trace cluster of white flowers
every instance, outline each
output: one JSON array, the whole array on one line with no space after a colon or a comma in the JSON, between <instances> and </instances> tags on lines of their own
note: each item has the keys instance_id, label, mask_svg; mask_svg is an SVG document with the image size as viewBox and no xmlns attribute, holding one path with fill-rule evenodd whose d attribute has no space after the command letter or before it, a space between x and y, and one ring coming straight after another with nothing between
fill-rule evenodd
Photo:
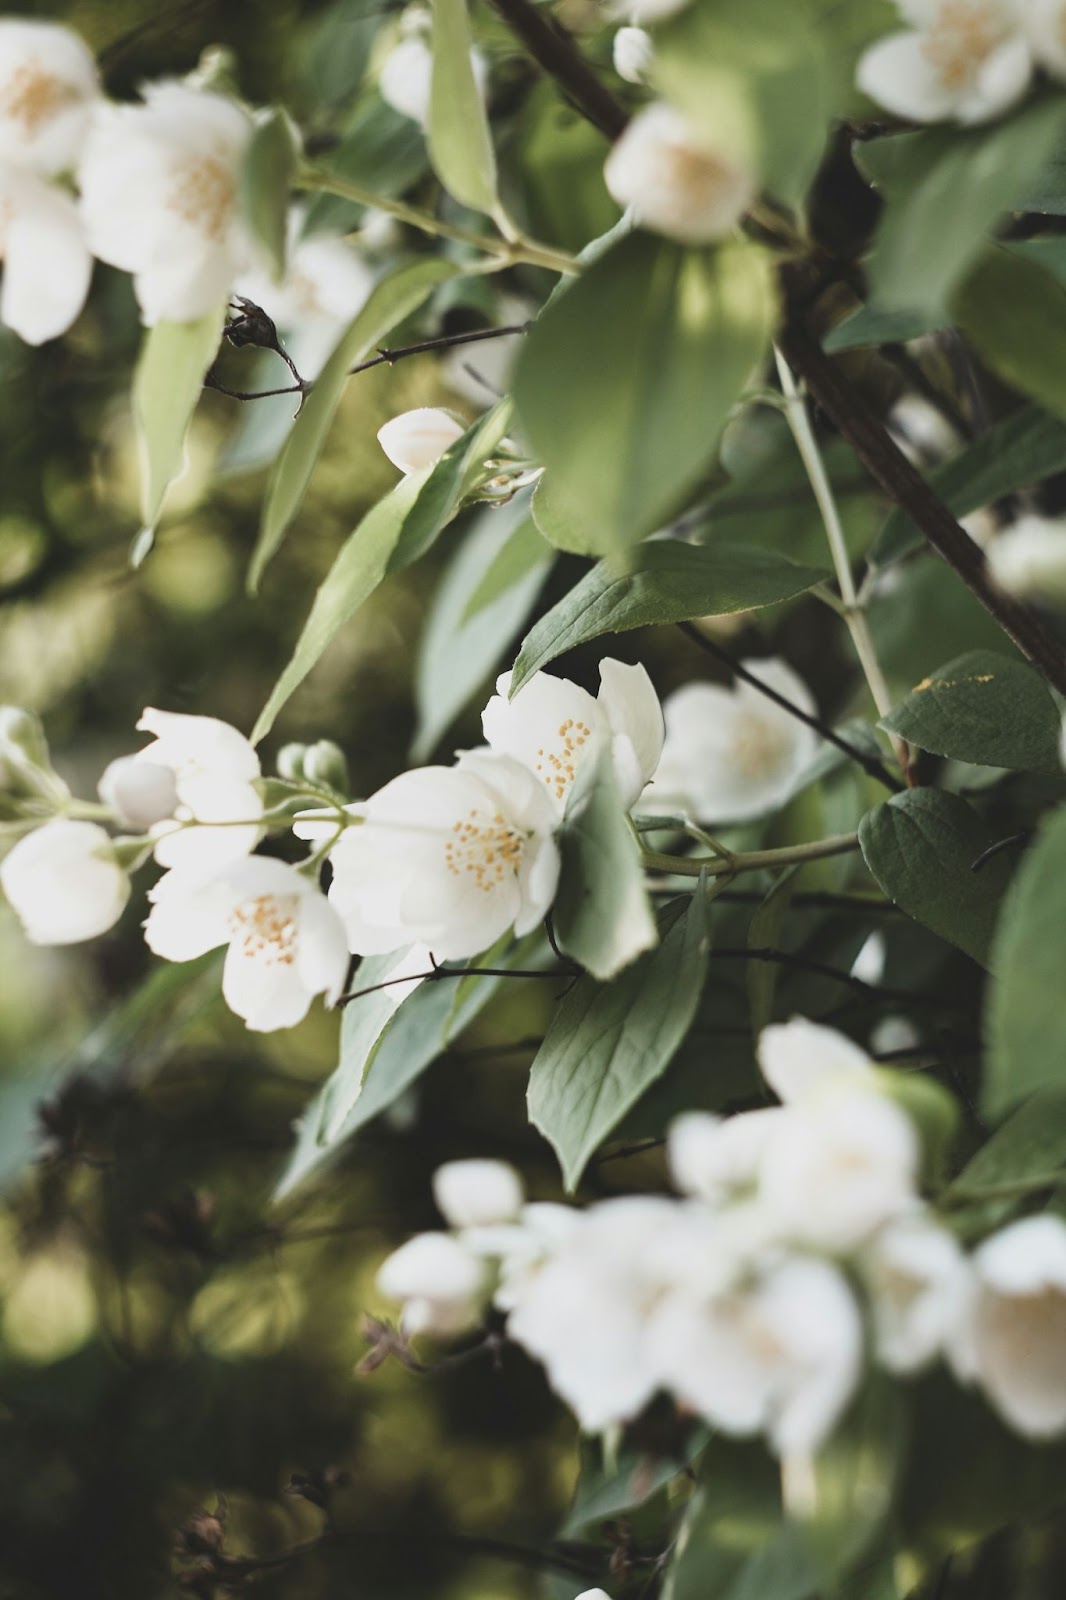
<instances>
[{"instance_id":1,"label":"cluster of white flowers","mask_svg":"<svg viewBox=\"0 0 1066 1600\"><path fill-rule=\"evenodd\" d=\"M35 943L66 944L91 938L114 926L130 898L130 872L152 857L165 874L151 889L144 937L155 954L181 962L228 943L224 995L252 1029L276 1029L300 1021L316 993L333 1003L343 986L349 957L422 949L445 961L476 957L509 931L521 937L542 922L553 903L561 870L557 837L582 770L609 756L621 805L669 818L679 809L706 821L739 821L766 813L787 799L817 746L817 735L748 686L689 685L667 699L665 713L644 667L606 658L596 698L570 680L538 671L511 697L511 672L502 674L481 716L485 746L459 753L454 765L409 769L363 801L344 804L326 770L333 746L311 747L274 814L264 810L265 780L256 750L239 731L220 720L147 708L136 726L153 737L142 749L111 761L98 783L99 802L78 802L54 772L37 720L13 708L0 708L0 791L14 803L18 840L0 864L0 885ZM269 831L289 830L313 849L300 868L253 854ZM805 708L812 705L807 689L782 661L754 663L760 675ZM318 868L327 855L333 871L327 899L318 889ZM301 797L329 803L293 813Z\"/></svg>"},{"instance_id":2,"label":"cluster of white flowers","mask_svg":"<svg viewBox=\"0 0 1066 1600\"><path fill-rule=\"evenodd\" d=\"M763 1435L782 1459L808 1459L832 1433L871 1360L896 1375L912 1375L943 1356L962 1382L977 1381L1005 1420L1025 1435L1040 1437L1066 1432L1066 1221L1044 1214L1009 1225L969 1256L918 1194L922 1150L919 1129L891 1094L890 1080L846 1037L801 1019L765 1029L759 1049L761 1069L781 1104L723 1119L692 1112L675 1121L667 1141L672 1177L683 1198L630 1196L579 1207L523 1202L517 1174L501 1162L451 1162L435 1174L434 1197L452 1232L421 1234L394 1251L379 1270L379 1292L403 1304L401 1331L447 1337L474 1330L491 1304L506 1317L507 1335L537 1358L586 1431L597 1432L634 1419L659 1390L728 1435Z\"/></svg>"},{"instance_id":3,"label":"cluster of white flowers","mask_svg":"<svg viewBox=\"0 0 1066 1600\"><path fill-rule=\"evenodd\" d=\"M250 114L233 99L182 80L147 84L138 103L114 105L102 95L95 61L81 38L60 24L5 18L0 19L0 257L4 262L0 320L33 345L65 333L80 312L88 292L93 257L131 273L144 322L193 320L221 307L235 287L303 335L306 370L313 376L324 360L337 328L359 309L371 286L371 271L339 237L299 239L301 218L294 216L290 233L292 265L283 285L270 284L256 244L242 218L238 195L241 169L254 126Z\"/></svg>"},{"instance_id":4,"label":"cluster of white flowers","mask_svg":"<svg viewBox=\"0 0 1066 1600\"><path fill-rule=\"evenodd\" d=\"M863 54L858 67L858 87L894 114L924 123L952 119L964 124L979 124L1000 115L1021 98L1039 68L1060 79L1066 78L1066 4L1061 0L895 0L904 28L878 41Z\"/></svg>"}]
</instances>

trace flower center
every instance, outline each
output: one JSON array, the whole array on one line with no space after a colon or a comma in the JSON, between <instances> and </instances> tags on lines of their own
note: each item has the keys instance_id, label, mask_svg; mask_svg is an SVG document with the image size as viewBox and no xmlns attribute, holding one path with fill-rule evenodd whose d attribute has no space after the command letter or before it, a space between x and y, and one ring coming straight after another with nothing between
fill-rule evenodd
<instances>
[{"instance_id":1,"label":"flower center","mask_svg":"<svg viewBox=\"0 0 1066 1600\"><path fill-rule=\"evenodd\" d=\"M232 210L235 196L235 186L232 173L220 157L206 156L185 163L178 169L167 199L167 207L184 221L196 226L215 242L222 241Z\"/></svg>"},{"instance_id":2,"label":"flower center","mask_svg":"<svg viewBox=\"0 0 1066 1600\"><path fill-rule=\"evenodd\" d=\"M735 767L745 779L754 782L770 778L782 764L787 748L787 737L784 732L756 716L745 719L732 740L732 757Z\"/></svg>"},{"instance_id":3,"label":"flower center","mask_svg":"<svg viewBox=\"0 0 1066 1600\"><path fill-rule=\"evenodd\" d=\"M558 743L550 747L546 746L538 749L535 769L557 800L562 800L575 777L579 751L588 743L592 736L590 728L583 721L570 718L560 724L557 735Z\"/></svg>"},{"instance_id":4,"label":"flower center","mask_svg":"<svg viewBox=\"0 0 1066 1600\"><path fill-rule=\"evenodd\" d=\"M922 40L922 52L945 88L955 90L963 88L977 72L985 59L1004 37L1004 29L995 4L990 0L980 3L970 0L943 0L933 25Z\"/></svg>"},{"instance_id":5,"label":"flower center","mask_svg":"<svg viewBox=\"0 0 1066 1600\"><path fill-rule=\"evenodd\" d=\"M27 136L32 136L42 125L79 97L73 87L31 63L27 63L14 70L0 94L0 114L21 124Z\"/></svg>"},{"instance_id":6,"label":"flower center","mask_svg":"<svg viewBox=\"0 0 1066 1600\"><path fill-rule=\"evenodd\" d=\"M445 845L445 863L450 874L457 877L471 875L476 887L487 893L503 881L506 874L517 873L521 865L525 841L524 836L507 822L502 813L497 812L490 818L485 818L475 809L470 812L468 818L453 825L452 836Z\"/></svg>"},{"instance_id":7,"label":"flower center","mask_svg":"<svg viewBox=\"0 0 1066 1600\"><path fill-rule=\"evenodd\" d=\"M270 965L291 966L295 960L297 941L297 896L289 895L280 897L265 895L244 901L231 912L228 921L231 943L236 944L244 955Z\"/></svg>"}]
</instances>

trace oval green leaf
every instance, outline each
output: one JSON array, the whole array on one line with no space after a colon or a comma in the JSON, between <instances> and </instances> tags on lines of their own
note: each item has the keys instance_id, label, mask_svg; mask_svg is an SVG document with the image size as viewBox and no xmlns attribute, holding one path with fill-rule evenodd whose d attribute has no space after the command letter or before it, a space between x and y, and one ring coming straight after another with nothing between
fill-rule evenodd
<instances>
[{"instance_id":1,"label":"oval green leaf","mask_svg":"<svg viewBox=\"0 0 1066 1600\"><path fill-rule=\"evenodd\" d=\"M490 215L497 209L495 160L486 110L471 63L472 40L466 0L433 0L433 55L428 130L430 160L439 179L456 201Z\"/></svg>"},{"instance_id":2,"label":"oval green leaf","mask_svg":"<svg viewBox=\"0 0 1066 1600\"><path fill-rule=\"evenodd\" d=\"M141 512L148 538L144 540L144 554L151 545L150 534L158 520L169 485L183 469L185 439L190 419L202 392L204 378L218 350L226 308L221 305L201 319L191 322L158 322L146 332L133 381L132 406L141 467Z\"/></svg>"},{"instance_id":3,"label":"oval green leaf","mask_svg":"<svg viewBox=\"0 0 1066 1600\"><path fill-rule=\"evenodd\" d=\"M1062 772L1059 754L1060 715L1043 678L1034 668L1014 658L984 649L961 655L927 677L881 720L880 726L929 752L972 764L1055 774Z\"/></svg>"}]
</instances>

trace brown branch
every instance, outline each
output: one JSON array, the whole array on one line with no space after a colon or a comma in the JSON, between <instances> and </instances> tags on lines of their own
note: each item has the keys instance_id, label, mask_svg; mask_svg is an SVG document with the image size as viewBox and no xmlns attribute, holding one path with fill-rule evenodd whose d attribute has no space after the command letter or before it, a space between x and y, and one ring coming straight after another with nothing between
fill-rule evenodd
<instances>
[{"instance_id":1,"label":"brown branch","mask_svg":"<svg viewBox=\"0 0 1066 1600\"><path fill-rule=\"evenodd\" d=\"M559 86L570 103L594 126L612 142L622 133L629 119L628 113L580 53L568 33L527 0L492 0L493 5L511 31L541 67Z\"/></svg>"},{"instance_id":2,"label":"brown branch","mask_svg":"<svg viewBox=\"0 0 1066 1600\"><path fill-rule=\"evenodd\" d=\"M1066 645L1049 630L1038 615L995 586L989 576L984 554L897 446L875 412L839 366L823 350L801 317L794 313L786 319L777 339L785 360L804 383L810 395L887 496L910 516L933 548L957 574L1011 640L1060 693L1066 693Z\"/></svg>"}]
</instances>

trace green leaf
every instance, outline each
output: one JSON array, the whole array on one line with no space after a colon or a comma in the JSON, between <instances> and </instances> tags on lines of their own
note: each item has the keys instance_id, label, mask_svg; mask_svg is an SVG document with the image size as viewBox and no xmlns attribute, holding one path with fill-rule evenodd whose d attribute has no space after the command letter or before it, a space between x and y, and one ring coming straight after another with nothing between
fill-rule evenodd
<instances>
[{"instance_id":1,"label":"green leaf","mask_svg":"<svg viewBox=\"0 0 1066 1600\"><path fill-rule=\"evenodd\" d=\"M767 352L776 294L766 252L741 239L712 248L687 250L646 233L633 233L616 242L545 308L527 338L517 363L514 391L520 419L535 451L551 475L560 516L578 528L598 554L627 545L652 532L681 505L712 462L719 435L743 389Z\"/></svg>"},{"instance_id":2,"label":"green leaf","mask_svg":"<svg viewBox=\"0 0 1066 1600\"><path fill-rule=\"evenodd\" d=\"M972 864L997 839L968 804L957 795L921 787L897 795L866 814L859 826L860 844L867 866L881 887L902 910L983 965L989 965L989 951L999 906L1010 873L1009 863L1001 856L994 857L977 873Z\"/></svg>"},{"instance_id":3,"label":"green leaf","mask_svg":"<svg viewBox=\"0 0 1066 1600\"><path fill-rule=\"evenodd\" d=\"M589 1159L650 1085L662 1076L694 1020L705 978L710 944L705 896L700 890L688 900L674 901L660 919L661 944L613 982L604 985L589 977L579 979L561 1001L531 1068L528 1097L529 1118L557 1151L567 1189L574 1190Z\"/></svg>"},{"instance_id":4,"label":"green leaf","mask_svg":"<svg viewBox=\"0 0 1066 1600\"><path fill-rule=\"evenodd\" d=\"M338 406L351 365L356 364L400 322L422 304L436 285L457 273L457 265L435 258L420 260L402 267L378 284L366 302L345 330L308 396L274 466L266 494L259 536L249 572L249 587L254 593L268 560L274 555L301 503Z\"/></svg>"},{"instance_id":5,"label":"green leaf","mask_svg":"<svg viewBox=\"0 0 1066 1600\"><path fill-rule=\"evenodd\" d=\"M935 318L943 313L951 296L998 218L1015 207L1020 196L1052 150L1066 120L1066 109L1057 96L1027 106L1010 120L980 130L932 129L873 142L858 151L858 159L885 191L888 201L868 268L873 300L881 310L916 310Z\"/></svg>"},{"instance_id":6,"label":"green leaf","mask_svg":"<svg viewBox=\"0 0 1066 1600\"><path fill-rule=\"evenodd\" d=\"M537 527L543 538L556 549L573 554L595 557L599 552L595 535L590 535L587 530L573 519L559 502L559 496L553 491L551 475L544 474L537 483L532 500L532 514Z\"/></svg>"},{"instance_id":7,"label":"green leaf","mask_svg":"<svg viewBox=\"0 0 1066 1600\"><path fill-rule=\"evenodd\" d=\"M663 1592L665 1600L791 1600L805 1600L819 1589L818 1575L798 1527L783 1520L779 1488L780 1470L761 1444L734 1444L720 1438L713 1440L703 1464L704 1481L690 1503L679 1534Z\"/></svg>"},{"instance_id":8,"label":"green leaf","mask_svg":"<svg viewBox=\"0 0 1066 1600\"><path fill-rule=\"evenodd\" d=\"M296 163L296 139L288 114L275 107L258 114L239 177L238 200L243 219L253 238L263 247L275 281L280 281L285 271L290 192Z\"/></svg>"},{"instance_id":9,"label":"green leaf","mask_svg":"<svg viewBox=\"0 0 1066 1600\"><path fill-rule=\"evenodd\" d=\"M767 949L779 946L779 936L792 899L798 867L793 866L781 873L753 914L748 927L747 944L749 949ZM752 960L745 963L745 977L751 1017L752 1036L757 1039L762 1030L772 1019L773 999L780 970L775 962Z\"/></svg>"},{"instance_id":10,"label":"green leaf","mask_svg":"<svg viewBox=\"0 0 1066 1600\"><path fill-rule=\"evenodd\" d=\"M827 1592L867 1554L888 1518L903 1468L908 1439L907 1418L898 1386L883 1374L871 1374L838 1426L814 1459L812 1505L800 1525Z\"/></svg>"},{"instance_id":11,"label":"green leaf","mask_svg":"<svg viewBox=\"0 0 1066 1600\"><path fill-rule=\"evenodd\" d=\"M1062 1002L1062 936L1066 921L1066 811L1060 810L1047 819L1019 868L996 933L992 959L998 980L990 989L985 1020L986 1066L983 1100L988 1114L996 1116L1033 1091L1062 1085L1066 1071L1066 1009Z\"/></svg>"},{"instance_id":12,"label":"green leaf","mask_svg":"<svg viewBox=\"0 0 1066 1600\"><path fill-rule=\"evenodd\" d=\"M274 1201L283 1199L335 1156L346 1141L401 1096L493 998L503 978L478 977L426 980L387 1015L379 994L362 995L344 1009L338 1067L308 1105L297 1125L297 1142L274 1192ZM495 959L496 967L524 967L545 962L548 952L540 930ZM400 957L396 954L365 959L356 971L356 989L380 981ZM361 1007L369 1007L369 1015L360 1015Z\"/></svg>"},{"instance_id":13,"label":"green leaf","mask_svg":"<svg viewBox=\"0 0 1066 1600\"><path fill-rule=\"evenodd\" d=\"M962 516L1017 490L1033 487L1043 479L1066 469L1066 425L1036 406L1026 406L993 425L950 461L929 475L932 488L956 516ZM870 560L882 566L924 545L924 535L903 511L897 508L888 518L870 551Z\"/></svg>"},{"instance_id":14,"label":"green leaf","mask_svg":"<svg viewBox=\"0 0 1066 1600\"><path fill-rule=\"evenodd\" d=\"M502 402L457 440L434 467L404 477L363 519L346 541L317 592L310 613L293 652L254 727L251 742L256 743L269 732L281 708L318 661L339 630L374 591L386 575L420 556L454 515L507 424L507 402Z\"/></svg>"},{"instance_id":15,"label":"green leaf","mask_svg":"<svg viewBox=\"0 0 1066 1600\"><path fill-rule=\"evenodd\" d=\"M415 697L418 720L410 757L415 764L427 760L452 722L491 675L510 657L510 648L544 584L554 557L540 540L544 558L501 593L471 614L471 601L497 561L506 564L511 541L528 548L528 497L519 497L505 508L487 507L481 510L445 573L434 598L420 642L415 681Z\"/></svg>"},{"instance_id":16,"label":"green leaf","mask_svg":"<svg viewBox=\"0 0 1066 1600\"><path fill-rule=\"evenodd\" d=\"M570 649L606 634L712 615L724 615L776 604L803 592L828 577L825 570L802 566L783 557L754 547L720 544L704 547L673 540L656 540L634 550L625 562L601 561L535 625L523 643L512 682L512 695L535 672Z\"/></svg>"},{"instance_id":17,"label":"green leaf","mask_svg":"<svg viewBox=\"0 0 1066 1600\"><path fill-rule=\"evenodd\" d=\"M954 659L921 682L881 720L880 726L931 753L973 764L1055 774L1062 772L1059 756L1060 715L1041 674L1021 660L989 651L976 650Z\"/></svg>"},{"instance_id":18,"label":"green leaf","mask_svg":"<svg viewBox=\"0 0 1066 1600\"><path fill-rule=\"evenodd\" d=\"M697 0L656 30L653 81L665 98L678 107L712 147L758 173L768 189L787 201L798 202L806 190L823 154L832 86L825 47L796 0Z\"/></svg>"},{"instance_id":19,"label":"green leaf","mask_svg":"<svg viewBox=\"0 0 1066 1600\"><path fill-rule=\"evenodd\" d=\"M680 1475L695 1459L708 1442L709 1430L699 1425L678 1456L667 1458L627 1451L608 1466L583 1465L572 1504L562 1532L565 1536L579 1533L588 1526L639 1508Z\"/></svg>"},{"instance_id":20,"label":"green leaf","mask_svg":"<svg viewBox=\"0 0 1066 1600\"><path fill-rule=\"evenodd\" d=\"M226 309L222 305L195 322L159 322L146 331L133 381L132 405L141 469L141 514L149 537L159 518L168 487L183 469L186 431L203 389L203 380L217 353Z\"/></svg>"},{"instance_id":21,"label":"green leaf","mask_svg":"<svg viewBox=\"0 0 1066 1600\"><path fill-rule=\"evenodd\" d=\"M656 927L645 885L639 845L630 828L615 777L610 750L580 771L569 796L564 823L559 836L561 859L560 883L551 914L560 947L597 979L608 980L657 942Z\"/></svg>"},{"instance_id":22,"label":"green leaf","mask_svg":"<svg viewBox=\"0 0 1066 1600\"><path fill-rule=\"evenodd\" d=\"M543 581L544 574L553 561L552 551L541 535L533 518L528 516L521 519L511 534L499 544L468 601L460 622L464 625L500 598L535 574Z\"/></svg>"},{"instance_id":23,"label":"green leaf","mask_svg":"<svg viewBox=\"0 0 1066 1600\"><path fill-rule=\"evenodd\" d=\"M1006 249L997 247L988 249L953 298L954 318L980 358L1000 377L1056 414L1066 418L1066 289L1040 266Z\"/></svg>"},{"instance_id":24,"label":"green leaf","mask_svg":"<svg viewBox=\"0 0 1066 1600\"><path fill-rule=\"evenodd\" d=\"M913 310L882 310L873 306L863 305L843 319L823 338L823 347L829 354L859 348L906 342L942 327L947 319Z\"/></svg>"},{"instance_id":25,"label":"green leaf","mask_svg":"<svg viewBox=\"0 0 1066 1600\"><path fill-rule=\"evenodd\" d=\"M1019 1184L1036 1184L1045 1179L1050 1185L1060 1177L1066 1164L1066 1085L1041 1089L1020 1105L983 1145L957 1176L948 1192L949 1197L981 1199L982 1192Z\"/></svg>"},{"instance_id":26,"label":"green leaf","mask_svg":"<svg viewBox=\"0 0 1066 1600\"><path fill-rule=\"evenodd\" d=\"M433 20L433 58L428 126L428 144L433 167L445 188L461 204L490 215L496 210L496 168L488 121L471 62L472 39L466 0L432 0Z\"/></svg>"}]
</instances>

